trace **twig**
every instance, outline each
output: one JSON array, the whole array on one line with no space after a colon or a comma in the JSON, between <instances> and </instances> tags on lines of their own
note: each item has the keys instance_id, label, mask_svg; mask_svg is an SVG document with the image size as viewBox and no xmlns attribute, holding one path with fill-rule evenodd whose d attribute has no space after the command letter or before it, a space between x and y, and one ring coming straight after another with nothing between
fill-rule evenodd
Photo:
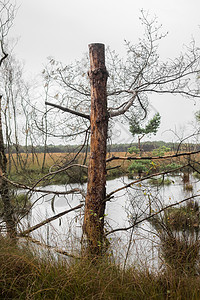
<instances>
[{"instance_id":1,"label":"twig","mask_svg":"<svg viewBox=\"0 0 200 300\"><path fill-rule=\"evenodd\" d=\"M178 157L183 156L193 155L199 153L200 153L200 150L192 152L178 153L177 153L173 155L157 156L153 157L155 156L146 157L148 156L144 157L135 157L131 156L125 157L117 156L113 156L107 159L106 162L109 162L113 160L150 160L165 159Z\"/></svg>"},{"instance_id":2,"label":"twig","mask_svg":"<svg viewBox=\"0 0 200 300\"><path fill-rule=\"evenodd\" d=\"M31 232L54 220L70 212L80 208L84 205L82 204L81 204L77 206L68 210L62 212L52 217L48 218L47 219L43 221L38 224L37 224L22 232L17 235L20 236L25 236Z\"/></svg>"},{"instance_id":3,"label":"twig","mask_svg":"<svg viewBox=\"0 0 200 300\"><path fill-rule=\"evenodd\" d=\"M80 259L80 257L77 257L72 254L71 254L64 250L59 249L56 247L49 245L43 243L38 240L34 239L29 236L26 236L28 237L24 237L26 238L32 242L33 243L46 248L53 250L58 253L63 255L77 259Z\"/></svg>"},{"instance_id":4,"label":"twig","mask_svg":"<svg viewBox=\"0 0 200 300\"><path fill-rule=\"evenodd\" d=\"M190 197L184 199L180 201L169 205L164 207L158 211L153 214L149 216L147 216L140 220L136 222L134 222L134 224L128 227L120 228L115 229L105 234L105 236L107 236L115 232L121 231L125 231L129 230L133 228L139 224L152 218L164 211L170 208L178 205L191 199L198 197L200 197L200 194L196 194L198 195L194 195Z\"/></svg>"},{"instance_id":5,"label":"twig","mask_svg":"<svg viewBox=\"0 0 200 300\"><path fill-rule=\"evenodd\" d=\"M172 173L182 169L183 168L187 167L189 165L185 165L185 166L180 167L170 170L162 172L152 174L136 180L131 182L128 184L122 187L115 190L108 194L105 200L106 201L108 201L112 195L122 190L132 186L133 185L143 181L151 178L156 176L163 175L170 173Z\"/></svg>"},{"instance_id":6,"label":"twig","mask_svg":"<svg viewBox=\"0 0 200 300\"><path fill-rule=\"evenodd\" d=\"M23 184L15 182L12 181L5 177L6 176L0 175L0 179L1 178L6 181L10 184L17 188L24 189L31 191L43 193L48 194L62 195L66 195L75 193L79 193L84 197L85 197L85 193L84 190L78 189L80 188L76 188L66 191L55 191L42 189L34 188L30 186Z\"/></svg>"},{"instance_id":7,"label":"twig","mask_svg":"<svg viewBox=\"0 0 200 300\"><path fill-rule=\"evenodd\" d=\"M117 165L117 166L106 168L106 171L116 169L121 167L121 165Z\"/></svg>"},{"instance_id":8,"label":"twig","mask_svg":"<svg viewBox=\"0 0 200 300\"><path fill-rule=\"evenodd\" d=\"M89 120L90 120L90 116L82 113L80 112L75 111L70 109L66 107L63 107L59 105L45 101L45 104L59 109L63 111L68 112L75 115L85 118Z\"/></svg>"},{"instance_id":9,"label":"twig","mask_svg":"<svg viewBox=\"0 0 200 300\"><path fill-rule=\"evenodd\" d=\"M49 173L45 175L36 182L33 186L31 190L33 190L35 187L36 186L43 180L48 177L62 172L67 170L68 169L76 166L86 168L88 169L88 167L84 165L78 164L72 164L74 165L67 166L56 171L50 172Z\"/></svg>"}]
</instances>

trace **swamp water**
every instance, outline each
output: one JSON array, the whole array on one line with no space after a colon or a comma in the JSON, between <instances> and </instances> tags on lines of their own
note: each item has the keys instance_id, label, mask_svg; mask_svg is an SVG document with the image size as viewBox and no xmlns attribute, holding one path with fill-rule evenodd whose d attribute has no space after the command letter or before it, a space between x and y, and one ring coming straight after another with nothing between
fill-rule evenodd
<instances>
[{"instance_id":1,"label":"swamp water","mask_svg":"<svg viewBox=\"0 0 200 300\"><path fill-rule=\"evenodd\" d=\"M164 206L180 201L193 195L200 194L200 182L192 176L190 176L190 184L193 188L189 191L185 190L181 176L169 177L171 184L158 186L152 185L147 181L132 185L130 189L124 189L114 194L110 201L107 202L105 219L106 225L106 229L108 232L114 229L128 227L134 222L142 219L149 214L150 210L154 211L158 210ZM156 235L155 231L146 220L134 228L127 231L118 231L107 236L110 243L110 250L122 265L127 261L127 264L138 263L138 265L145 264L152 268L157 268L159 252L158 251L159 239ZM82 232L82 225L84 214L84 207L80 209L69 213L45 225L31 233L31 237L46 244L76 255L80 252L80 244ZM31 198L31 202L34 204L32 211L22 221L20 226L22 230L39 223L48 218L63 211L74 207L84 202L80 194L53 196L52 194L38 193L34 193ZM107 194L133 181L124 176L119 178L107 181ZM53 185L45 187L44 190L55 191L67 191L77 187L86 191L86 185L71 184L69 185Z\"/></svg>"}]
</instances>

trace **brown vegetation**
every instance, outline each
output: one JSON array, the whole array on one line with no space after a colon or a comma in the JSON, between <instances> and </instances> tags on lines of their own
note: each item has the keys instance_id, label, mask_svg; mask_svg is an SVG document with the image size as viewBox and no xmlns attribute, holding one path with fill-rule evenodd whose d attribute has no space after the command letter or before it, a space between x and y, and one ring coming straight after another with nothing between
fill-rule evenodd
<instances>
[{"instance_id":1,"label":"brown vegetation","mask_svg":"<svg viewBox=\"0 0 200 300\"><path fill-rule=\"evenodd\" d=\"M52 299L68 300L73 299L87 300L94 299L98 300L106 299L115 300L119 299L136 300L156 299L159 300L170 299L174 300L178 299L187 300L187 299L196 300L200 299L200 281L199 276L188 275L183 273L178 275L172 269L165 272L150 272L145 265L139 268L131 266L125 270L121 270L120 266L111 261L107 258L101 259L95 263L86 259L75 261L60 259L57 262L50 253L46 257L38 258L27 248L21 245L21 250L1 238L0 249L0 295L1 299L29 299L33 300Z\"/></svg>"}]
</instances>

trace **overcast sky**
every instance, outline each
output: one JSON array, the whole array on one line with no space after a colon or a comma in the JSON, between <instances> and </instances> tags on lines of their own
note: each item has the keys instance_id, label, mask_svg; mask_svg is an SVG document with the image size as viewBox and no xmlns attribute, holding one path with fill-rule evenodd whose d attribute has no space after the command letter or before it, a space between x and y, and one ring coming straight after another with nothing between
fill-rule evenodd
<instances>
[{"instance_id":1,"label":"overcast sky","mask_svg":"<svg viewBox=\"0 0 200 300\"><path fill-rule=\"evenodd\" d=\"M16 56L24 61L27 75L34 76L42 71L43 67L46 63L46 58L50 56L65 63L71 62L76 59L80 59L83 53L88 52L88 44L94 42L100 42L110 46L111 48L124 55L124 39L137 43L142 34L142 28L139 20L141 8L147 11L153 16L156 15L159 22L163 24L163 32L168 31L169 33L165 39L161 41L160 49L160 53L163 58L173 58L181 51L183 44L188 44L193 36L200 48L200 19L199 15L200 9L200 0L170 0L166 1L154 0L142 0L138 1L128 0L103 0L99 1L85 0L16 0L19 9L9 37L19 37L19 41L15 49ZM200 101L194 102L190 100L186 100L181 97L165 96L161 97L157 95L151 99L152 104L156 111L160 112L162 125L155 139L169 140L172 138L170 133L165 131L169 129L178 130L184 126L188 127L188 123L194 119L194 112L200 109Z\"/></svg>"}]
</instances>

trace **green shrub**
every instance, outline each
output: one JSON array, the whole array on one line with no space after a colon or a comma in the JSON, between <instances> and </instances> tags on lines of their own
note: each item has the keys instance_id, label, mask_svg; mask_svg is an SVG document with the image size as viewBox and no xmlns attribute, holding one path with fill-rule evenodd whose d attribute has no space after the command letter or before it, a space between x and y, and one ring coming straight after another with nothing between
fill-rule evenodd
<instances>
[{"instance_id":1,"label":"green shrub","mask_svg":"<svg viewBox=\"0 0 200 300\"><path fill-rule=\"evenodd\" d=\"M173 162L170 164L165 165L167 164L161 164L160 169L160 171L167 171L179 168L181 167L181 164L178 164L174 162Z\"/></svg>"},{"instance_id":2,"label":"green shrub","mask_svg":"<svg viewBox=\"0 0 200 300\"><path fill-rule=\"evenodd\" d=\"M167 147L163 145L164 146L160 146L159 148L153 150L152 152L153 156L164 156L165 154L165 153L170 151L170 148Z\"/></svg>"},{"instance_id":3,"label":"green shrub","mask_svg":"<svg viewBox=\"0 0 200 300\"><path fill-rule=\"evenodd\" d=\"M152 178L147 181L150 183L150 184L159 186L162 185L166 185L168 186L172 184L172 180L170 178L166 178L160 177L158 178Z\"/></svg>"},{"instance_id":4,"label":"green shrub","mask_svg":"<svg viewBox=\"0 0 200 300\"><path fill-rule=\"evenodd\" d=\"M128 148L128 151L131 155L133 153L138 154L140 150L135 146L131 146L133 147Z\"/></svg>"},{"instance_id":5,"label":"green shrub","mask_svg":"<svg viewBox=\"0 0 200 300\"><path fill-rule=\"evenodd\" d=\"M143 173L148 174L155 170L157 167L157 165L153 162L150 160L146 159L140 159L142 160L137 160L132 163L128 168L128 171L132 174L141 174Z\"/></svg>"}]
</instances>

